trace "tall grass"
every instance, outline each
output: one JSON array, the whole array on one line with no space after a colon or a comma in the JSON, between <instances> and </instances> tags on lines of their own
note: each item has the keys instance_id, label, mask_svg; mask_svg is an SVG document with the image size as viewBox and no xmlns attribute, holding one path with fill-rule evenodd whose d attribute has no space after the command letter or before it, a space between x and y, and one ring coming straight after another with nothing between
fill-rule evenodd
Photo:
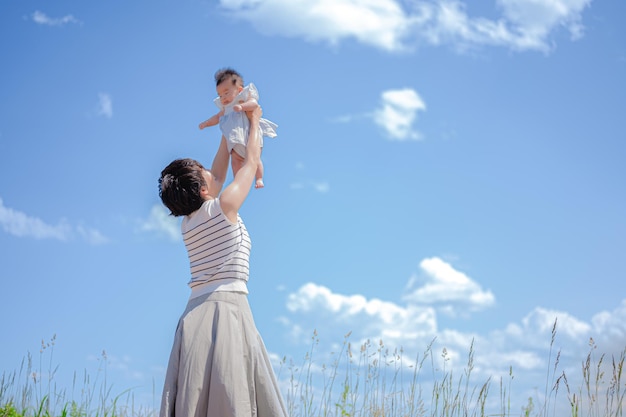
<instances>
[{"instance_id":1,"label":"tall grass","mask_svg":"<svg viewBox=\"0 0 626 417\"><path fill-rule=\"evenodd\" d=\"M525 402L517 407L512 407L514 370L510 365L508 374L495 381L490 377L475 381L473 376L475 347L472 341L465 365L461 371L448 366L451 357L444 347L440 354L433 351L434 340L416 358L406 359L401 349L389 350L382 341L367 340L355 350L349 340L349 332L337 352L332 354L328 366L316 358L319 339L316 331L312 336L310 348L301 365L283 357L278 376L289 381L285 394L290 417L407 417L411 416L438 417L503 417L510 416L565 417L623 417L625 393L621 380L626 352L626 346L618 357L612 357L608 365L605 355L595 356L596 346L591 339L589 353L581 362L582 375L570 375L572 380L583 381L578 388L572 388L565 371L560 370L560 352L553 352L556 330L556 320L553 327L543 392L527 398Z\"/></svg>"},{"instance_id":2,"label":"tall grass","mask_svg":"<svg viewBox=\"0 0 626 417\"><path fill-rule=\"evenodd\" d=\"M530 396L520 405L514 406L514 370L510 365L507 375L479 380L475 375L475 348L472 342L463 369L450 366L450 355L446 349L434 352L434 339L416 357L407 357L402 349L389 349L382 340L367 340L355 347L350 341L350 333L346 334L334 353L327 357L318 352L319 340L317 332L313 332L310 345L300 364L284 357L276 373L285 386L283 391L290 417L506 417L510 416L537 417L623 417L625 394L621 379L626 353L626 346L617 357L598 354L595 342L591 338L587 356L580 361L580 373L568 374L560 368L561 351L553 352L556 330L556 321L552 331L547 367L541 393ZM58 368L53 365L55 337L43 343L37 361L30 354L24 359L19 370L11 373L3 373L0 379L0 417L154 417L159 411L149 407L136 407L131 390L116 394L112 393L106 377L106 352L102 353L99 370L92 380L86 373L80 378L75 374L70 390L56 386L55 375Z\"/></svg>"},{"instance_id":3,"label":"tall grass","mask_svg":"<svg viewBox=\"0 0 626 417\"><path fill-rule=\"evenodd\" d=\"M53 366L55 335L47 342L42 340L38 360L34 360L30 352L22 361L18 371L3 372L0 378L0 417L125 417L130 416L153 417L154 410L141 406L136 408L131 390L129 390L113 395L111 386L107 384L107 358L105 350L100 354L98 371L93 379L85 370L81 377L75 372L73 376L72 385L69 393L66 387L57 386L55 378L59 365Z\"/></svg>"}]
</instances>

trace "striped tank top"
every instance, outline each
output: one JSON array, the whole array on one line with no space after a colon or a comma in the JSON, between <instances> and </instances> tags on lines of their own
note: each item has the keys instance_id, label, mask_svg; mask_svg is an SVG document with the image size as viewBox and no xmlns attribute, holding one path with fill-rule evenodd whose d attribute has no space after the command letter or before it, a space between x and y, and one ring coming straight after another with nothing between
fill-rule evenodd
<instances>
[{"instance_id":1,"label":"striped tank top","mask_svg":"<svg viewBox=\"0 0 626 417\"><path fill-rule=\"evenodd\" d=\"M251 247L251 242L246 228L239 216L236 223L232 223L223 213L218 198L204 202L201 208L184 218L181 227L183 238L189 257L191 274L191 278L188 284L192 290L192 298L213 291L238 291L247 293L247 283L249 276L249 259Z\"/></svg>"}]
</instances>

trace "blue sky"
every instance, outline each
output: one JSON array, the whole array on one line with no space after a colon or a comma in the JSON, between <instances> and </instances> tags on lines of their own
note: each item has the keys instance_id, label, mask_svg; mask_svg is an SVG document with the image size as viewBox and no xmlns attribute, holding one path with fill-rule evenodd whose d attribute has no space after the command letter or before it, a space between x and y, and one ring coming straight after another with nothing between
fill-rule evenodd
<instances>
[{"instance_id":1,"label":"blue sky","mask_svg":"<svg viewBox=\"0 0 626 417\"><path fill-rule=\"evenodd\" d=\"M623 117L626 106L626 2L581 0L499 0L494 2L369 0L308 1L277 0L157 1L148 2L6 1L0 4L0 125L1 371L13 371L29 351L37 357L41 343L55 336L54 355L60 379L75 371L96 373L105 349L108 379L118 391L133 387L137 399L152 404L153 384L159 394L175 326L188 296L188 266L176 219L168 218L156 195L159 171L175 157L193 157L209 165L220 136L216 127L199 131L197 124L215 112L213 74L219 67L233 66L258 87L265 117L279 124L277 139L265 139L265 189L252 191L242 213L253 240L250 304L271 355L300 361L308 351L313 330L318 329L320 358L332 351L350 330L352 343L382 339L413 357L435 338L434 351L446 349L454 366L461 366L474 339L478 379L507 374L510 364L517 371L513 390L523 403L545 380L552 325L558 316L557 341L563 367L577 374L592 337L601 353L618 354L626 345L626 289L623 256L626 245L626 150Z\"/></svg>"}]
</instances>

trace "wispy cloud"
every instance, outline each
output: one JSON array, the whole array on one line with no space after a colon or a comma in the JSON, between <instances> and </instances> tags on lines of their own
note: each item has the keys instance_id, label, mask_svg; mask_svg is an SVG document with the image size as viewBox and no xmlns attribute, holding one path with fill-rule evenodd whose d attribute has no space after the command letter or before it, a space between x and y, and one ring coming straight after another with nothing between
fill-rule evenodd
<instances>
[{"instance_id":1,"label":"wispy cloud","mask_svg":"<svg viewBox=\"0 0 626 417\"><path fill-rule=\"evenodd\" d=\"M0 200L0 225L5 232L11 235L22 238L47 239L53 239L65 242L78 238L91 244L100 244L107 243L108 239L100 232L97 230L85 227L81 225L75 226L70 225L66 220L61 220L57 225L51 225L38 218L30 216L24 213L5 206L1 198Z\"/></svg>"},{"instance_id":2,"label":"wispy cloud","mask_svg":"<svg viewBox=\"0 0 626 417\"><path fill-rule=\"evenodd\" d=\"M82 225L78 225L74 227L76 235L80 237L83 240L91 244L95 245L108 243L110 240L99 231L95 229L89 228Z\"/></svg>"},{"instance_id":3,"label":"wispy cloud","mask_svg":"<svg viewBox=\"0 0 626 417\"><path fill-rule=\"evenodd\" d=\"M98 355L89 354L86 359L90 362L101 362L105 361L107 365L107 371L119 373L123 375L127 379L137 381L142 381L145 377L144 372L135 369L132 358L128 355L119 356L113 355L106 351L102 351L101 355L97 356Z\"/></svg>"},{"instance_id":4,"label":"wispy cloud","mask_svg":"<svg viewBox=\"0 0 626 417\"><path fill-rule=\"evenodd\" d=\"M350 123L364 119L370 119L381 128L388 139L395 141L420 140L424 137L417 129L416 125L418 113L426 111L426 104L417 91L411 88L403 88L401 89L391 89L382 92L378 108L370 112L361 114L350 114L338 116L331 121L335 123Z\"/></svg>"},{"instance_id":5,"label":"wispy cloud","mask_svg":"<svg viewBox=\"0 0 626 417\"><path fill-rule=\"evenodd\" d=\"M109 119L113 117L113 108L112 99L110 95L106 93L99 93L98 96L97 114L104 117L109 118Z\"/></svg>"},{"instance_id":6,"label":"wispy cloud","mask_svg":"<svg viewBox=\"0 0 626 417\"><path fill-rule=\"evenodd\" d=\"M373 47L389 51L407 51L422 44L437 45L447 44L457 48L487 45L505 47L514 50L532 50L548 52L552 47L552 35L564 27L574 40L583 36L582 13L591 4L591 0L497 0L495 13L500 12L500 16L494 19L470 15L467 2L459 0L434 0L418 2L402 2L398 0L313 0L309 1L275 0L264 1L250 0L220 0L221 7L233 16L248 21L262 33L292 37L300 37L313 42L326 42L334 47L343 41L352 39Z\"/></svg>"},{"instance_id":7,"label":"wispy cloud","mask_svg":"<svg viewBox=\"0 0 626 417\"><path fill-rule=\"evenodd\" d=\"M147 219L140 222L140 230L144 232L154 232L163 234L173 241L180 241L181 237L180 220L168 214L167 210L161 205L153 206Z\"/></svg>"},{"instance_id":8,"label":"wispy cloud","mask_svg":"<svg viewBox=\"0 0 626 417\"><path fill-rule=\"evenodd\" d=\"M36 23L41 25L54 26L63 26L70 23L75 24L82 24L82 22L78 20L72 15L68 15L58 18L51 18L41 11L37 10L32 15L32 20Z\"/></svg>"},{"instance_id":9,"label":"wispy cloud","mask_svg":"<svg viewBox=\"0 0 626 417\"><path fill-rule=\"evenodd\" d=\"M291 182L290 187L293 190L313 190L320 193L326 193L330 191L330 184L326 181L314 180L306 179L298 179ZM301 162L297 162L295 167L297 171L301 172L305 172L305 165ZM299 177L301 178L303 174L299 174Z\"/></svg>"},{"instance_id":10,"label":"wispy cloud","mask_svg":"<svg viewBox=\"0 0 626 417\"><path fill-rule=\"evenodd\" d=\"M290 184L290 188L293 190L300 190L311 189L317 192L322 193L326 193L330 191L330 185L326 182L304 181L295 181Z\"/></svg>"},{"instance_id":11,"label":"wispy cloud","mask_svg":"<svg viewBox=\"0 0 626 417\"><path fill-rule=\"evenodd\" d=\"M384 91L381 95L381 105L373 114L373 119L376 124L383 128L389 138L395 140L414 140L421 139L422 135L417 131L414 125L417 118L418 112L426 110L426 105L418 93L414 90L409 88L393 90Z\"/></svg>"},{"instance_id":12,"label":"wispy cloud","mask_svg":"<svg viewBox=\"0 0 626 417\"><path fill-rule=\"evenodd\" d=\"M330 189L330 185L326 182L311 182L312 187L318 192L323 193L325 193L329 191Z\"/></svg>"}]
</instances>

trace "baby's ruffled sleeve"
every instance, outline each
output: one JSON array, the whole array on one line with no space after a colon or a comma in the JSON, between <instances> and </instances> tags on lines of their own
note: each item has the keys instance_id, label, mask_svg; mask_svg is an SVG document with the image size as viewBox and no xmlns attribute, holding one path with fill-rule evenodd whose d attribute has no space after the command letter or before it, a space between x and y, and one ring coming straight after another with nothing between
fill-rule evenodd
<instances>
[{"instance_id":1,"label":"baby's ruffled sleeve","mask_svg":"<svg viewBox=\"0 0 626 417\"><path fill-rule=\"evenodd\" d=\"M257 89L253 83L250 83L247 87L248 91L248 95L247 99L253 98L257 101L259 101L259 94Z\"/></svg>"}]
</instances>

